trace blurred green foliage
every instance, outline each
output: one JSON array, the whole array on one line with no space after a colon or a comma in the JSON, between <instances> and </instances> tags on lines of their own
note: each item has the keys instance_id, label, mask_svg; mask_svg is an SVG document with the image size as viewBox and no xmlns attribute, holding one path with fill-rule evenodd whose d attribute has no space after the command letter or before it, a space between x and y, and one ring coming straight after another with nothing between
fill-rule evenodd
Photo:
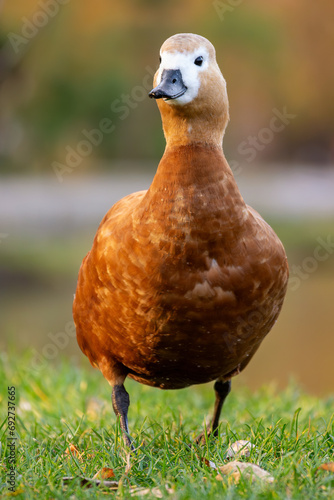
<instances>
[{"instance_id":1,"label":"blurred green foliage","mask_svg":"<svg viewBox=\"0 0 334 500\"><path fill-rule=\"evenodd\" d=\"M254 135L269 122L273 109L285 107L298 118L272 141L259 156L259 160L297 160L327 163L333 160L334 118L332 92L334 80L334 69L329 65L334 31L330 29L334 12L333 3L323 3L321 9L310 4L306 10L303 0L290 3L284 0L277 5L260 0L250 3L242 2L237 6L228 1L205 3L195 0L162 2L128 0L121 3L103 0L93 4L53 0L5 1L1 4L0 47L0 158L2 172L50 172L52 161L65 162L66 146L75 148L84 138L82 131L96 129L103 118L109 118L116 126L91 153L87 162L90 166L95 160L108 159L102 164L112 166L112 160L117 158L130 159L160 158L164 145L159 115L155 104L146 97L151 74L157 67L159 47L166 37L181 31L198 32L211 40L216 47L218 61L227 81L231 107L231 120L225 142L227 156L238 157L238 145L250 135ZM121 114L110 108L115 101L130 102L126 119L120 119ZM45 26L36 28L36 22L52 3L56 13L47 15ZM28 39L25 35L30 21L33 35ZM316 32L318 37L310 39L311 32Z\"/></svg>"}]
</instances>

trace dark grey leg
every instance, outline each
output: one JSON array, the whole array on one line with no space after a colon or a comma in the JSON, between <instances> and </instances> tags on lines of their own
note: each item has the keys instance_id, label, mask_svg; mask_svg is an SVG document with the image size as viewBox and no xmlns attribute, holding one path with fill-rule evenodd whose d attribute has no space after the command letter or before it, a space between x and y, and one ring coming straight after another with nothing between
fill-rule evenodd
<instances>
[{"instance_id":1,"label":"dark grey leg","mask_svg":"<svg viewBox=\"0 0 334 500\"><path fill-rule=\"evenodd\" d=\"M207 429L207 435L212 435L216 437L218 434L218 430L219 420L222 408L225 400L231 390L231 380L223 382L221 380L217 380L214 385L215 395L216 396L215 401L213 417L211 422ZM205 434L203 431L196 439L196 443L204 442Z\"/></svg>"},{"instance_id":2,"label":"dark grey leg","mask_svg":"<svg viewBox=\"0 0 334 500\"><path fill-rule=\"evenodd\" d=\"M215 437L218 435L218 430L219 420L222 408L225 400L231 390L231 380L224 382L217 380L214 385L215 395L216 396L214 408L213 418L211 424L211 431Z\"/></svg>"},{"instance_id":3,"label":"dark grey leg","mask_svg":"<svg viewBox=\"0 0 334 500\"><path fill-rule=\"evenodd\" d=\"M114 385L112 392L112 403L114 411L117 417L119 416L120 420L120 425L123 433L123 437L125 444L134 450L129 433L128 424L128 420L127 415L130 402L129 394L127 392L123 384L119 385Z\"/></svg>"}]
</instances>

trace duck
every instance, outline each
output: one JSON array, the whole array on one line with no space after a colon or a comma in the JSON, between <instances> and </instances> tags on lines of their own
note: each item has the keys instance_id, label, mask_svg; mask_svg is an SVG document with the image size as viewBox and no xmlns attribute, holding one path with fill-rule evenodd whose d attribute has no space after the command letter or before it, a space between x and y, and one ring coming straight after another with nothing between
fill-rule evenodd
<instances>
[{"instance_id":1,"label":"duck","mask_svg":"<svg viewBox=\"0 0 334 500\"><path fill-rule=\"evenodd\" d=\"M98 368L112 388L112 406L121 427L125 445L134 449L128 423L129 395L124 386L127 377L146 385L166 390L213 382L215 397L213 416L207 432L217 437L222 406L231 389L231 379L244 370L275 323L282 308L288 281L288 263L283 245L273 230L256 211L245 203L223 152L223 138L229 119L229 106L225 80L217 63L215 49L209 40L197 34L181 33L169 37L161 46L159 67L155 74L149 97L156 100L161 116L166 147L149 189L126 195L111 207L100 223L91 248L81 264L73 306L73 313L78 345L94 367Z\"/></svg>"}]
</instances>

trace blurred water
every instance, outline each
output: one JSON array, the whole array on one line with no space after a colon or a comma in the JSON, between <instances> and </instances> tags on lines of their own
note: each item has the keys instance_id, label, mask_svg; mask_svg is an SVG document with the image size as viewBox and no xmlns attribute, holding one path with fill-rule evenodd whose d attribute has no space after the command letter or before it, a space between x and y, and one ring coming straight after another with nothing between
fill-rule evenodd
<instances>
[{"instance_id":1,"label":"blurred water","mask_svg":"<svg viewBox=\"0 0 334 500\"><path fill-rule=\"evenodd\" d=\"M0 184L0 232L11 234L40 234L79 229L91 224L97 224L110 207L119 199L128 194L149 187L154 174L140 172L140 166L121 174L124 169L120 166L115 173L92 176L81 176L76 173L70 174L60 183L56 177L2 178ZM236 177L237 183L246 202L265 215L271 217L276 216L281 218L302 217L322 217L334 215L334 169L291 167L279 167L255 170L246 165Z\"/></svg>"}]
</instances>

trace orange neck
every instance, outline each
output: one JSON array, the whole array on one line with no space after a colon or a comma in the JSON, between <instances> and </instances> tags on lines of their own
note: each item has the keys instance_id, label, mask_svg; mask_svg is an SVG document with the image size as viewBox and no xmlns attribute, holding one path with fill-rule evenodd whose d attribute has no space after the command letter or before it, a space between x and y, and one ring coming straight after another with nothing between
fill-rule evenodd
<instances>
[{"instance_id":1,"label":"orange neck","mask_svg":"<svg viewBox=\"0 0 334 500\"><path fill-rule=\"evenodd\" d=\"M209 109L206 110L202 108L200 114L195 103L182 106L176 106L170 105L159 99L158 105L161 115L167 150L180 146L195 144L201 144L205 146L210 146L222 150L222 143L225 130L228 120L228 110L224 110L220 113L213 114Z\"/></svg>"},{"instance_id":2,"label":"orange neck","mask_svg":"<svg viewBox=\"0 0 334 500\"><path fill-rule=\"evenodd\" d=\"M159 164L157 171L150 188L150 192L159 191L175 191L180 188L201 189L210 189L210 185L216 185L215 190L222 187L222 185L227 179L230 184L236 185L232 172L226 160L221 146L199 143L193 143L182 145L168 145L164 154Z\"/></svg>"},{"instance_id":3,"label":"orange neck","mask_svg":"<svg viewBox=\"0 0 334 500\"><path fill-rule=\"evenodd\" d=\"M160 162L155 176L150 187L142 201L143 218L152 217L157 221L157 212L164 227L189 227L190 221L193 227L205 227L213 219L218 218L220 226L229 227L233 224L235 229L243 224L243 219L238 215L245 210L245 203L240 193L230 168L227 163L221 148L200 144L189 144L187 145L167 148Z\"/></svg>"}]
</instances>

